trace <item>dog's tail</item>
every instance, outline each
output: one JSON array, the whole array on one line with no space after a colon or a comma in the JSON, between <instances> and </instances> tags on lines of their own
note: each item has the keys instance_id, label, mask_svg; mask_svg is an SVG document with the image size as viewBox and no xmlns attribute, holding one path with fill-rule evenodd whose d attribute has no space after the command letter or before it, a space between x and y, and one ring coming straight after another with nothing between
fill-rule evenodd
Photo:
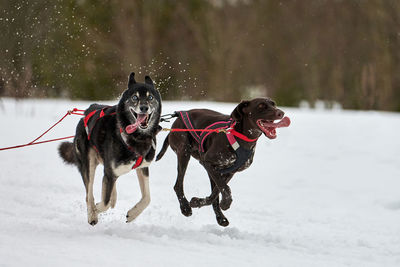
<instances>
[{"instance_id":1,"label":"dog's tail","mask_svg":"<svg viewBox=\"0 0 400 267\"><path fill-rule=\"evenodd\" d=\"M65 163L70 164L75 164L76 162L74 153L73 148L74 150L74 144L71 142L62 142L58 148L59 153L60 157L64 160Z\"/></svg>"},{"instance_id":2,"label":"dog's tail","mask_svg":"<svg viewBox=\"0 0 400 267\"><path fill-rule=\"evenodd\" d=\"M169 144L169 133L164 141L161 151L159 153L156 158L156 161L160 160L163 156L168 148Z\"/></svg>"}]
</instances>

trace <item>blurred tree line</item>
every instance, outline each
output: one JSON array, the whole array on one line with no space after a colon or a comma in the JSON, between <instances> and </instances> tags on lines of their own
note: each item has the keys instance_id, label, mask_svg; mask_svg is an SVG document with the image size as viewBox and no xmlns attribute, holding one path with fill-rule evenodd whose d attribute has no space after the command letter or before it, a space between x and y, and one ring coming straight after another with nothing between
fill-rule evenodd
<instances>
[{"instance_id":1,"label":"blurred tree line","mask_svg":"<svg viewBox=\"0 0 400 267\"><path fill-rule=\"evenodd\" d=\"M282 1L268 0L129 0L0 0L0 95L19 97L68 97L76 99L114 99L125 89L128 75L132 71L136 72L140 81L148 73L156 81L164 99L197 99L227 101L234 101L255 96L271 96L281 105L296 106L302 99L313 103L319 99L329 102L340 102L345 108L362 109L400 110L400 0L316 0L312 1L292 0Z\"/></svg>"}]
</instances>

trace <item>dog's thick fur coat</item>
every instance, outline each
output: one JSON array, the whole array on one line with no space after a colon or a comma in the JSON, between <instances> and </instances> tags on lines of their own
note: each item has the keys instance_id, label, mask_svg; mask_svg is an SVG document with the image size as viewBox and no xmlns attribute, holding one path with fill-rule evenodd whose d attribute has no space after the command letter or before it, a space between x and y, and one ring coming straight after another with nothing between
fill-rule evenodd
<instances>
[{"instance_id":1,"label":"dog's thick fur coat","mask_svg":"<svg viewBox=\"0 0 400 267\"><path fill-rule=\"evenodd\" d=\"M94 226L98 221L98 214L114 207L117 199L116 182L118 177L130 171L135 163L141 158L141 163L136 169L142 195L141 199L127 214L127 222L133 221L150 203L149 180L149 172L148 167L155 156L156 136L160 129L159 123L161 112L161 96L154 86L150 77L146 76L145 83L136 83L134 73L130 74L128 88L122 95L117 106L108 106L93 104L85 111L85 117L80 120L76 129L76 133L73 143L69 142L62 143L59 148L60 155L66 163L70 163L76 165L81 174L86 191L86 196L88 223ZM101 201L95 205L93 193L93 184L96 167L100 163L104 165L104 173L102 187ZM96 121L92 129L85 127L85 120L91 112L103 111L107 110L106 114Z\"/></svg>"}]
</instances>

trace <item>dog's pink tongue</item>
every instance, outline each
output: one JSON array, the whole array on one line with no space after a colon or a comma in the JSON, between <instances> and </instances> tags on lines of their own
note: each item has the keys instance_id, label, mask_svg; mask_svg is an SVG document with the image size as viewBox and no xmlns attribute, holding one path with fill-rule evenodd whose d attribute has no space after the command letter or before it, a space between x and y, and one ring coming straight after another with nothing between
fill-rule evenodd
<instances>
[{"instance_id":1,"label":"dog's pink tongue","mask_svg":"<svg viewBox=\"0 0 400 267\"><path fill-rule=\"evenodd\" d=\"M136 131L136 130L138 126L138 124L136 123L134 124L128 125L125 129L126 133L130 134Z\"/></svg>"},{"instance_id":2,"label":"dog's pink tongue","mask_svg":"<svg viewBox=\"0 0 400 267\"><path fill-rule=\"evenodd\" d=\"M126 126L125 131L127 132L125 133L131 134L137 130L138 125L145 121L147 117L147 115L145 114L138 114L137 121L133 124Z\"/></svg>"},{"instance_id":3,"label":"dog's pink tongue","mask_svg":"<svg viewBox=\"0 0 400 267\"><path fill-rule=\"evenodd\" d=\"M279 121L275 123L273 122L264 122L262 123L262 127L267 128L276 128L287 127L289 126L291 122L289 118L288 117L284 117Z\"/></svg>"},{"instance_id":4,"label":"dog's pink tongue","mask_svg":"<svg viewBox=\"0 0 400 267\"><path fill-rule=\"evenodd\" d=\"M284 117L282 120L276 123L272 123L273 125L273 127L279 128L283 127L287 127L289 126L291 122L289 118L290 117Z\"/></svg>"}]
</instances>

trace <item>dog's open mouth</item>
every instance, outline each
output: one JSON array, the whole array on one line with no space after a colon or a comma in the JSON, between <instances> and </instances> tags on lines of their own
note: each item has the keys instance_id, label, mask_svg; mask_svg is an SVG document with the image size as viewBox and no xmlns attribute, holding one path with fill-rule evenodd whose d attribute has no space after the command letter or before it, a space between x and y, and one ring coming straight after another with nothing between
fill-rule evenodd
<instances>
[{"instance_id":1,"label":"dog's open mouth","mask_svg":"<svg viewBox=\"0 0 400 267\"><path fill-rule=\"evenodd\" d=\"M137 122L136 122L140 128L145 129L148 127L148 122L151 115L150 113L150 115L146 113L147 114L137 114L136 119L137 117Z\"/></svg>"},{"instance_id":2,"label":"dog's open mouth","mask_svg":"<svg viewBox=\"0 0 400 267\"><path fill-rule=\"evenodd\" d=\"M125 129L126 133L130 134L136 131L138 127L142 129L144 129L148 128L150 118L152 114L144 113L136 114L132 109L131 111L134 116L135 116L136 120L137 121L133 124L128 125Z\"/></svg>"},{"instance_id":3,"label":"dog's open mouth","mask_svg":"<svg viewBox=\"0 0 400 267\"><path fill-rule=\"evenodd\" d=\"M273 139L275 139L277 135L276 134L276 128L287 127L290 125L290 120L288 117L284 117L279 121L275 123L271 120L265 120L261 119L257 120L257 124L258 126L268 138Z\"/></svg>"}]
</instances>

